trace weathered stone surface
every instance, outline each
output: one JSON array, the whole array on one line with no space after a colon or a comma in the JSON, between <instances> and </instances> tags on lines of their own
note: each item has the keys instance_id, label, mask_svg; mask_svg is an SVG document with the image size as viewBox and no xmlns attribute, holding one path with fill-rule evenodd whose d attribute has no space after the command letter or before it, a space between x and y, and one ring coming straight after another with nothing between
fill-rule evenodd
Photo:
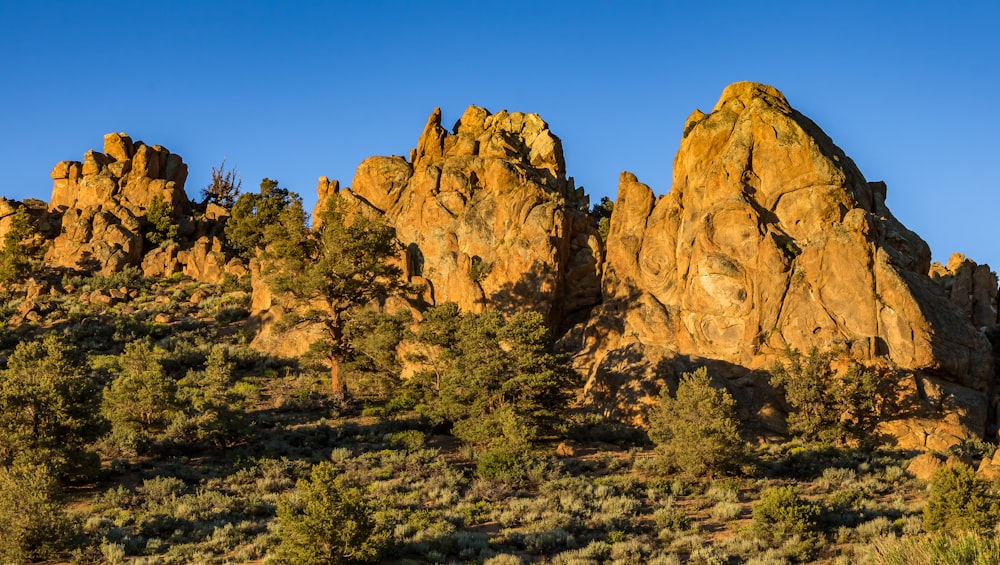
<instances>
[{"instance_id":1,"label":"weathered stone surface","mask_svg":"<svg viewBox=\"0 0 1000 565\"><path fill-rule=\"evenodd\" d=\"M592 397L629 417L637 414L632 394L618 399L606 382L628 381L628 375L616 376L606 360L624 356L650 366L675 358L716 360L730 365L732 377L771 367L789 347L807 351L812 347L845 349L863 363L897 367L917 379L934 379L957 400L947 416L956 419L940 429L938 420L922 420L925 411L911 410L901 420L908 431L897 440L906 447L938 447L986 429L986 399L992 387L992 360L989 343L928 277L929 250L926 244L894 218L885 205L885 183L868 183L852 161L815 124L791 108L781 93L769 86L739 82L727 88L711 113L694 112L688 120L674 165L674 183L669 193L660 198L628 172L622 175L608 239L603 285L604 302L581 337L586 349L579 361L591 373L587 387ZM930 408L917 388L908 402Z\"/></svg>"},{"instance_id":2,"label":"weathered stone surface","mask_svg":"<svg viewBox=\"0 0 1000 565\"><path fill-rule=\"evenodd\" d=\"M951 255L947 264L933 263L930 268L930 277L941 286L952 303L964 313L969 321L977 328L984 330L996 327L998 323L998 281L997 276L988 265L979 265L961 254L957 253Z\"/></svg>"},{"instance_id":3,"label":"weathered stone surface","mask_svg":"<svg viewBox=\"0 0 1000 565\"><path fill-rule=\"evenodd\" d=\"M359 165L351 189L338 192L354 206L383 213L406 248L405 271L411 282L424 283L429 304L455 300L464 310L479 311L486 305L505 310L532 308L545 314L554 327L583 314L601 299L599 285L602 248L594 226L586 216L587 201L566 176L561 143L538 115L502 111L496 115L475 106L468 108L450 133L441 127L440 109L431 114L410 162L400 156L368 158ZM320 193L334 194L320 179Z\"/></svg>"},{"instance_id":4,"label":"weathered stone surface","mask_svg":"<svg viewBox=\"0 0 1000 565\"><path fill-rule=\"evenodd\" d=\"M230 258L220 251L218 242L205 244L200 239L214 237L228 215L224 210L207 209L205 225L197 225L186 214L191 205L183 188L188 169L180 157L157 145L149 146L122 133L109 133L104 136L104 153L88 150L82 162L62 161L52 169L53 193L48 208L57 216L61 214L61 230L53 238L46 255L46 262L51 266L94 271L106 274L115 272L128 265L143 266L148 276L167 275L182 270L194 278L208 282L218 282ZM184 247L145 250L141 226L147 209L156 197L171 205L180 227L180 235L186 238Z\"/></svg>"}]
</instances>

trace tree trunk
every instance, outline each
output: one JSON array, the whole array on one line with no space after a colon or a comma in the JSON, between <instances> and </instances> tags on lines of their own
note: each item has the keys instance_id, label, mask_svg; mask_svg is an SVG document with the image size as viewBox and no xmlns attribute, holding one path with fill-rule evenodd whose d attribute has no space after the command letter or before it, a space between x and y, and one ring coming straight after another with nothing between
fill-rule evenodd
<instances>
[{"instance_id":1,"label":"tree trunk","mask_svg":"<svg viewBox=\"0 0 1000 565\"><path fill-rule=\"evenodd\" d=\"M340 360L335 356L331 356L330 360L331 368L331 387L333 396L338 400L346 397L346 385L340 375Z\"/></svg>"}]
</instances>

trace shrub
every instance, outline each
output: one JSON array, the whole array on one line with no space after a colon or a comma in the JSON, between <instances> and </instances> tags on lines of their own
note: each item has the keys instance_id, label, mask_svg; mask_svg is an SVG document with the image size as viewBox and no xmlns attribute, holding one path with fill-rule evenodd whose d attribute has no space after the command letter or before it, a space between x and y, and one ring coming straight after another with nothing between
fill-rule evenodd
<instances>
[{"instance_id":1,"label":"shrub","mask_svg":"<svg viewBox=\"0 0 1000 565\"><path fill-rule=\"evenodd\" d=\"M771 487L762 491L759 501L752 505L753 529L758 537L767 538L780 541L796 536L807 538L814 536L817 530L817 523L820 512L819 507L801 498L794 486Z\"/></svg>"},{"instance_id":2,"label":"shrub","mask_svg":"<svg viewBox=\"0 0 1000 565\"><path fill-rule=\"evenodd\" d=\"M929 532L944 531L948 532L963 531L985 532L992 528L998 517L997 497L988 482L977 477L973 468L962 463L958 463L952 467L943 467L936 472L931 480L929 497L924 510L924 529Z\"/></svg>"},{"instance_id":3,"label":"shrub","mask_svg":"<svg viewBox=\"0 0 1000 565\"><path fill-rule=\"evenodd\" d=\"M678 532L686 530L690 527L690 518L681 510L675 506L672 497L664 506L656 510L653 515L654 521L658 528L662 530L666 529L673 532Z\"/></svg>"},{"instance_id":4,"label":"shrub","mask_svg":"<svg viewBox=\"0 0 1000 565\"><path fill-rule=\"evenodd\" d=\"M772 371L770 383L784 391L786 401L794 410L788 417L789 431L805 440L833 441L863 440L869 437L877 422L878 397L877 392L879 379L878 374L853 363L845 373L839 374L830 366L835 353L831 351L821 353L815 346L805 357L797 350L787 350L787 364L777 363Z\"/></svg>"},{"instance_id":5,"label":"shrub","mask_svg":"<svg viewBox=\"0 0 1000 565\"><path fill-rule=\"evenodd\" d=\"M733 472L738 470L747 457L747 446L740 436L738 423L735 416L735 401L725 390L714 388L704 366L693 373L684 373L678 385L676 394L673 398L665 386L661 392L659 403L649 413L650 437L656 445L658 458L665 467L678 469L689 476L698 476L714 472Z\"/></svg>"},{"instance_id":6,"label":"shrub","mask_svg":"<svg viewBox=\"0 0 1000 565\"><path fill-rule=\"evenodd\" d=\"M72 533L72 525L66 516L58 499L58 487L52 469L46 465L17 460L8 467L0 467L0 563L21 563L26 561L45 558L64 546Z\"/></svg>"},{"instance_id":7,"label":"shrub","mask_svg":"<svg viewBox=\"0 0 1000 565\"><path fill-rule=\"evenodd\" d=\"M159 245L164 242L177 240L179 231L179 227L173 216L173 209L171 204L166 202L162 196L156 195L150 202L146 212L146 218L147 226L145 232L146 240L153 245Z\"/></svg>"},{"instance_id":8,"label":"shrub","mask_svg":"<svg viewBox=\"0 0 1000 565\"><path fill-rule=\"evenodd\" d=\"M378 526L374 517L377 509L361 489L336 473L332 464L323 462L313 467L310 478L299 481L293 496L287 496L279 502L277 516L281 542L273 562L298 565L375 562L388 542L388 533Z\"/></svg>"},{"instance_id":9,"label":"shrub","mask_svg":"<svg viewBox=\"0 0 1000 565\"><path fill-rule=\"evenodd\" d=\"M932 536L904 538L900 539L892 537L879 540L869 549L867 559L863 562L879 565L930 565L934 564L951 565L968 564L983 565L996 563L996 559L1000 552L1000 539L969 533L958 535L943 533Z\"/></svg>"},{"instance_id":10,"label":"shrub","mask_svg":"<svg viewBox=\"0 0 1000 565\"><path fill-rule=\"evenodd\" d=\"M489 480L513 486L520 485L539 479L544 472L546 465L545 461L525 448L514 448L506 446L500 446L485 451L479 454L477 459L476 472L478 476Z\"/></svg>"}]
</instances>

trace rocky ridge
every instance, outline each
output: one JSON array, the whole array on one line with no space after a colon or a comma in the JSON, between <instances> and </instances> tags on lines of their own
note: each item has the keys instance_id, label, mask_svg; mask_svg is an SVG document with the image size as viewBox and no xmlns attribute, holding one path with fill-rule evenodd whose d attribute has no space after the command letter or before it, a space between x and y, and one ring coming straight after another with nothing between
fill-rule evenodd
<instances>
[{"instance_id":1,"label":"rocky ridge","mask_svg":"<svg viewBox=\"0 0 1000 565\"><path fill-rule=\"evenodd\" d=\"M600 300L600 269L602 254L600 238L587 213L590 201L566 174L561 142L538 115L502 112L494 114L473 105L467 109L450 132L442 128L440 108L433 111L408 161L401 157L371 157L360 164L349 191L331 190L325 178L319 182L320 206L324 195L337 194L385 216L406 248L404 271L411 281L426 288L424 299L429 305L453 300L464 310L478 311L487 306L507 311L532 307L546 315L554 329L581 317Z\"/></svg>"},{"instance_id":2,"label":"rocky ridge","mask_svg":"<svg viewBox=\"0 0 1000 565\"><path fill-rule=\"evenodd\" d=\"M670 192L658 197L631 173L622 173L606 247L598 235L586 195L567 174L560 141L538 115L469 107L450 131L442 127L440 110L433 111L410 156L369 157L359 165L350 189L321 176L317 209L329 198L342 198L358 213L382 215L395 229L406 250L399 259L408 280L424 289L407 304L415 310L452 300L465 310L530 308L544 313L587 379L585 397L613 417L640 421L644 403L682 372L707 363L741 402L746 419L780 433L785 408L767 383L767 370L790 349L832 348L887 375L885 395L899 408L878 430L904 447L941 450L969 435L995 431L993 354L986 334L997 326L997 276L988 268L956 256L945 266L930 265L928 245L894 218L885 204L886 184L869 181L817 125L793 109L778 90L751 82L728 86L710 113L695 112L686 120ZM105 136L103 152L87 151L82 162L62 161L52 170L53 194L48 207L28 206L48 242L47 266L112 274L132 265L157 278L178 272L211 284L257 270L226 251L223 228L229 212L222 207L191 203L183 189L188 170L179 156L114 133ZM294 357L321 335L313 328L275 329L282 316L303 306L272 295L259 277L253 277L252 326L258 347ZM156 197L167 203L179 226L178 241L154 247L143 240L147 211ZM18 204L5 201L0 208L0 233Z\"/></svg>"},{"instance_id":3,"label":"rocky ridge","mask_svg":"<svg viewBox=\"0 0 1000 565\"><path fill-rule=\"evenodd\" d=\"M981 301L962 309L957 290L951 299L928 276L930 252L926 244L891 215L885 204L886 184L868 182L850 159L815 124L794 110L778 90L750 82L728 86L710 114L695 111L686 122L670 192L658 198L629 172L622 175L608 239L602 304L586 328L580 366L589 368L588 391L592 399L625 416L635 415L643 397L653 392L666 374L662 369L714 361L733 378L731 384L765 422L775 409L758 371L781 359L786 349L838 348L861 363L893 369L896 403L909 408L881 429L904 446L939 448L985 428L993 386L993 362L989 341L969 321L986 307Z\"/></svg>"}]
</instances>

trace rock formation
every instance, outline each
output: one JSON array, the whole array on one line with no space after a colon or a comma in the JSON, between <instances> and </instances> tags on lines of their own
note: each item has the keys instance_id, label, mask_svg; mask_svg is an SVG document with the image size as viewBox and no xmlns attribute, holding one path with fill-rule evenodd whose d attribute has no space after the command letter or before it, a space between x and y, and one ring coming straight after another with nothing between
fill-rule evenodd
<instances>
[{"instance_id":1,"label":"rock formation","mask_svg":"<svg viewBox=\"0 0 1000 565\"><path fill-rule=\"evenodd\" d=\"M334 193L384 214L406 249L405 272L412 282L424 285L427 304L455 301L465 310L479 311L486 305L504 310L532 308L545 314L554 328L567 320L581 319L600 299L601 242L586 212L590 202L566 175L561 143L538 115L502 112L492 115L482 107L469 107L450 133L441 127L441 110L434 110L409 160L399 157L371 157L359 165L350 190L341 191L325 178L320 179L320 203Z\"/></svg>"},{"instance_id":2,"label":"rock formation","mask_svg":"<svg viewBox=\"0 0 1000 565\"><path fill-rule=\"evenodd\" d=\"M928 276L930 252L926 244L894 218L885 205L885 183L868 183L854 164L815 124L791 108L783 95L772 87L751 83L729 85L709 115L695 110L686 122L669 193L659 199L630 173L622 173L608 240L602 304L585 330L581 365L589 369L588 393L592 399L626 416L637 415L638 399L655 391L665 375L691 361L710 362L743 379L732 382L740 397L751 400L761 417L774 411L761 375L751 370L769 368L787 348L840 347L860 362L898 369L899 402L911 408L882 429L908 447L939 447L985 429L993 375L990 345ZM645 370L646 379L633 375Z\"/></svg>"},{"instance_id":3,"label":"rock formation","mask_svg":"<svg viewBox=\"0 0 1000 565\"><path fill-rule=\"evenodd\" d=\"M60 218L61 228L51 241L45 258L49 266L99 272L106 274L119 271L126 266L141 266L147 276L163 276L179 272L204 282L220 282L226 272L237 275L247 272L244 267L223 252L221 234L227 213L223 208L209 206L197 221L189 214L192 206L184 190L188 171L181 157L158 145L149 146L122 133L109 133L104 136L103 153L90 150L85 153L83 161L62 161L52 169L53 189L49 209L50 214ZM180 228L181 241L150 249L143 245L143 224L147 209L156 198L162 199L169 207Z\"/></svg>"},{"instance_id":4,"label":"rock formation","mask_svg":"<svg viewBox=\"0 0 1000 565\"><path fill-rule=\"evenodd\" d=\"M988 268L954 255L946 266L930 265L927 245L892 216L885 203L886 184L867 181L851 160L816 125L793 109L777 89L752 82L728 86L710 114L694 111L685 124L671 190L661 198L629 172L622 174L605 250L588 210L589 200L567 175L560 141L539 116L469 107L449 132L441 126L441 111L434 110L409 157L372 157L361 162L349 190L321 176L317 209L330 198L342 198L355 213L382 215L394 228L406 251L399 259L409 280L425 289L408 304L420 307L452 300L470 311L534 309L544 314L587 377L586 398L627 421L641 419L643 403L656 395L662 383L702 364L723 378L743 408L743 415L767 430L782 433L785 407L768 383L767 372L788 350L833 349L888 376L883 392L892 410L877 432L905 447L942 450L968 436L996 430L995 375L990 336L999 324L997 276ZM181 272L202 282L220 282L226 274L243 276L249 267L225 251L223 229L229 212L214 205L192 205L183 189L188 170L180 158L163 148L132 141L126 134L107 134L102 153L88 151L81 162L62 161L52 170L53 194L48 208L27 204L48 241L47 265L109 273L133 264L152 277ZM257 275L253 279L252 321L256 347L291 357L325 334L312 327L276 330L275 323L290 311L314 307L275 297ZM178 240L151 248L143 239L147 212L156 197L168 203L179 228ZM0 234L4 231L19 203L0 201Z\"/></svg>"},{"instance_id":5,"label":"rock formation","mask_svg":"<svg viewBox=\"0 0 1000 565\"><path fill-rule=\"evenodd\" d=\"M997 276L988 265L979 265L956 252L950 257L946 266L936 262L931 265L930 277L943 288L952 303L961 310L973 325L981 330L988 330L996 327L998 323L998 281Z\"/></svg>"}]
</instances>

